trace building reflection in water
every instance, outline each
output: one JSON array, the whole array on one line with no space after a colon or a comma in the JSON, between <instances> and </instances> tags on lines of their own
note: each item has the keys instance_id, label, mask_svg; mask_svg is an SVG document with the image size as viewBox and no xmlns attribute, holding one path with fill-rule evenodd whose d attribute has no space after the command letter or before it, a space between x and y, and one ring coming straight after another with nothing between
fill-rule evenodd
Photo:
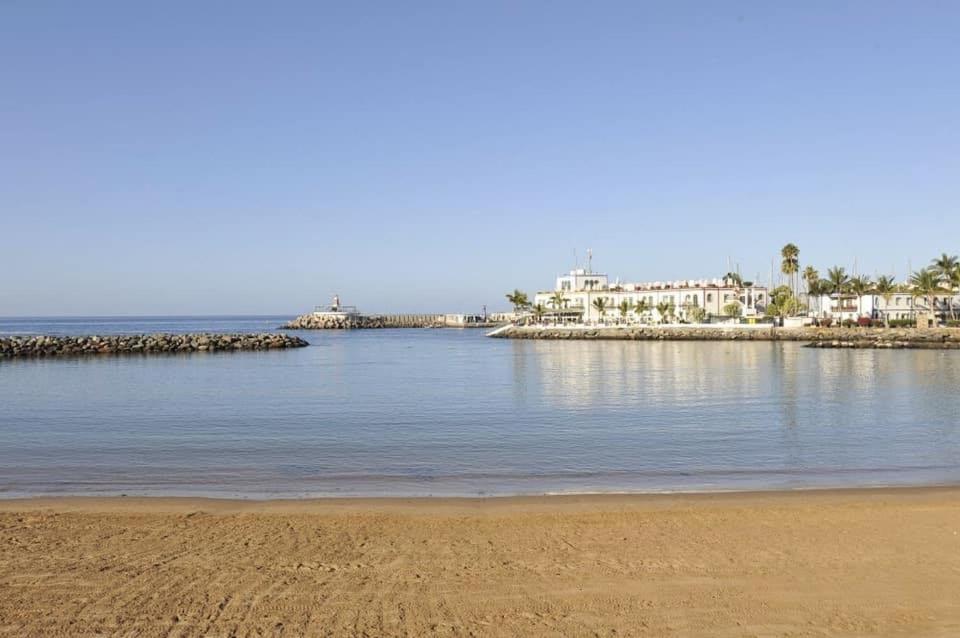
<instances>
[{"instance_id":1,"label":"building reflection in water","mask_svg":"<svg viewBox=\"0 0 960 638\"><path fill-rule=\"evenodd\" d=\"M686 457L704 466L735 468L746 462L753 469L768 467L797 472L822 470L836 472L885 466L960 466L956 413L960 413L960 352L911 350L834 350L805 348L798 343L574 341L516 341L513 346L515 382L523 387L523 402L528 409L552 415L556 422L602 436L619 429L618 441L633 449L635 462L646 462L655 442L665 454L675 454L678 467ZM938 446L936 456L914 457L916 450L929 449L932 442Z\"/></svg>"}]
</instances>

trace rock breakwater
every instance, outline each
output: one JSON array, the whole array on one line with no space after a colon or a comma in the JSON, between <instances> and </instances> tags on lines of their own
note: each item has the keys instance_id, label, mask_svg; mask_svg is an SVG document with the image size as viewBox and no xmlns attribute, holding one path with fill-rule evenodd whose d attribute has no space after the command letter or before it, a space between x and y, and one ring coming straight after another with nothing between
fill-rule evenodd
<instances>
[{"instance_id":1,"label":"rock breakwater","mask_svg":"<svg viewBox=\"0 0 960 638\"><path fill-rule=\"evenodd\" d=\"M332 316L309 313L299 316L281 327L285 329L317 330L328 329L374 329L397 328L422 328L445 327L442 317L434 314L428 315L362 315Z\"/></svg>"},{"instance_id":2,"label":"rock breakwater","mask_svg":"<svg viewBox=\"0 0 960 638\"><path fill-rule=\"evenodd\" d=\"M571 327L511 326L490 335L499 338L565 340L642 340L683 341L791 341L806 342L810 347L827 348L910 348L949 349L960 348L960 328L910 329L862 328L777 328L766 326L665 326Z\"/></svg>"},{"instance_id":3,"label":"rock breakwater","mask_svg":"<svg viewBox=\"0 0 960 638\"><path fill-rule=\"evenodd\" d=\"M0 338L0 358L138 354L269 350L303 347L309 345L303 338L278 333L242 334L157 334L98 336L17 336Z\"/></svg>"}]
</instances>

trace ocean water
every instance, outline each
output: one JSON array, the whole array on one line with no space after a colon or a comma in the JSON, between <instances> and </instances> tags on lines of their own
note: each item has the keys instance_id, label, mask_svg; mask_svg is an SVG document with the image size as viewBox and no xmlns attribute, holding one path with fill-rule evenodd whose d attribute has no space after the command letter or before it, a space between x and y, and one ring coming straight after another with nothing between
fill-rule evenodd
<instances>
[{"instance_id":1,"label":"ocean water","mask_svg":"<svg viewBox=\"0 0 960 638\"><path fill-rule=\"evenodd\" d=\"M0 497L64 494L188 495L260 497L541 494L562 492L683 491L934 484L960 481L960 351L813 350L792 343L517 341L484 338L482 330L295 331L312 346L289 351L0 361ZM62 334L273 330L289 317L0 319L0 333Z\"/></svg>"}]
</instances>

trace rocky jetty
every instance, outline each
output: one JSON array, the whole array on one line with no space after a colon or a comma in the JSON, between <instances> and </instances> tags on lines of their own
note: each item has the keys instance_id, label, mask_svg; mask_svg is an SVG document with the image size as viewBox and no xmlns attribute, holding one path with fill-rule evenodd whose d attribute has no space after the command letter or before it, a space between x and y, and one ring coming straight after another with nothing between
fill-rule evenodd
<instances>
[{"instance_id":1,"label":"rocky jetty","mask_svg":"<svg viewBox=\"0 0 960 638\"><path fill-rule=\"evenodd\" d=\"M960 348L960 329L950 328L917 329L855 328L775 328L771 326L754 326L733 325L729 326L644 326L580 327L511 326L494 332L490 336L501 338L526 339L581 340L733 341L793 341L806 342L810 347L827 348L912 348L945 349Z\"/></svg>"},{"instance_id":2,"label":"rocky jetty","mask_svg":"<svg viewBox=\"0 0 960 638\"><path fill-rule=\"evenodd\" d=\"M331 316L327 314L310 313L299 316L281 327L285 329L315 330L328 329L374 329L397 328L424 328L443 327L444 323L439 315L361 315Z\"/></svg>"},{"instance_id":3,"label":"rocky jetty","mask_svg":"<svg viewBox=\"0 0 960 638\"><path fill-rule=\"evenodd\" d=\"M298 337L276 333L255 334L158 334L99 336L17 336L0 338L0 358L25 357L48 357L94 355L143 354L267 350L303 347L308 345L307 341Z\"/></svg>"}]
</instances>

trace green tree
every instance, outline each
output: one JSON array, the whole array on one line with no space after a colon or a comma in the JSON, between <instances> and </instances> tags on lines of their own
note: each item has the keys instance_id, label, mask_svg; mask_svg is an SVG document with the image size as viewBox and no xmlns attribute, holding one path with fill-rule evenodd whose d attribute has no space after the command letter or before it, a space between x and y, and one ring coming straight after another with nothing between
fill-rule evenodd
<instances>
[{"instance_id":1,"label":"green tree","mask_svg":"<svg viewBox=\"0 0 960 638\"><path fill-rule=\"evenodd\" d=\"M857 296L858 313L858 317L862 315L862 296L866 294L871 290L873 285L869 277L864 275L862 275L851 278L848 284L849 291Z\"/></svg>"},{"instance_id":2,"label":"green tree","mask_svg":"<svg viewBox=\"0 0 960 638\"><path fill-rule=\"evenodd\" d=\"M739 273L733 272L728 272L724 277L724 279L730 281L734 287L740 287L744 284L742 278Z\"/></svg>"},{"instance_id":3,"label":"green tree","mask_svg":"<svg viewBox=\"0 0 960 638\"><path fill-rule=\"evenodd\" d=\"M633 306L629 300L625 299L620 302L618 309L622 320L625 321Z\"/></svg>"},{"instance_id":4,"label":"green tree","mask_svg":"<svg viewBox=\"0 0 960 638\"><path fill-rule=\"evenodd\" d=\"M935 297L937 293L942 291L939 275L933 270L929 268L925 268L912 274L910 278L911 293L914 298L923 297L930 312L935 312Z\"/></svg>"},{"instance_id":5,"label":"green tree","mask_svg":"<svg viewBox=\"0 0 960 638\"><path fill-rule=\"evenodd\" d=\"M837 295L837 305L838 311L842 312L842 301L843 295L846 291L850 279L843 267L837 266L828 269L827 280L829 284L829 291ZM838 327L842 326L839 318L837 322Z\"/></svg>"},{"instance_id":6,"label":"green tree","mask_svg":"<svg viewBox=\"0 0 960 638\"><path fill-rule=\"evenodd\" d=\"M532 307L532 313L537 323L540 323L544 316L546 312L546 307L542 303L538 303Z\"/></svg>"},{"instance_id":7,"label":"green tree","mask_svg":"<svg viewBox=\"0 0 960 638\"><path fill-rule=\"evenodd\" d=\"M530 303L527 294L517 289L516 288L513 292L506 295L506 299L513 305L514 311L519 313L529 307Z\"/></svg>"},{"instance_id":8,"label":"green tree","mask_svg":"<svg viewBox=\"0 0 960 638\"><path fill-rule=\"evenodd\" d=\"M707 312L703 307L692 305L685 310L687 319L693 323L703 323L706 317Z\"/></svg>"},{"instance_id":9,"label":"green tree","mask_svg":"<svg viewBox=\"0 0 960 638\"><path fill-rule=\"evenodd\" d=\"M819 272L811 264L803 270L802 276L805 284L807 297L807 306L810 307L810 296L816 294L815 290L820 280Z\"/></svg>"},{"instance_id":10,"label":"green tree","mask_svg":"<svg viewBox=\"0 0 960 638\"><path fill-rule=\"evenodd\" d=\"M877 279L873 287L874 293L880 295L884 300L884 306L883 317L885 327L889 327L889 307L892 299L897 290L897 286L893 276L885 275L880 275Z\"/></svg>"},{"instance_id":11,"label":"green tree","mask_svg":"<svg viewBox=\"0 0 960 638\"><path fill-rule=\"evenodd\" d=\"M605 298L599 297L592 302L592 306L600 313L601 320L605 319L606 315L607 307L607 302Z\"/></svg>"},{"instance_id":12,"label":"green tree","mask_svg":"<svg viewBox=\"0 0 960 638\"><path fill-rule=\"evenodd\" d=\"M951 293L957 289L960 282L960 263L957 256L951 256L943 252L940 257L933 259L931 263L931 268L938 277L943 290ZM948 299L951 318L955 319L956 315L953 307L952 294Z\"/></svg>"},{"instance_id":13,"label":"green tree","mask_svg":"<svg viewBox=\"0 0 960 638\"><path fill-rule=\"evenodd\" d=\"M932 260L930 268L938 277L941 283L949 283L954 272L960 264L957 256L951 256L943 252L941 256Z\"/></svg>"},{"instance_id":14,"label":"green tree","mask_svg":"<svg viewBox=\"0 0 960 638\"><path fill-rule=\"evenodd\" d=\"M661 301L655 306L659 316L660 323L668 323L670 318L674 317L675 309L673 302Z\"/></svg>"},{"instance_id":15,"label":"green tree","mask_svg":"<svg viewBox=\"0 0 960 638\"><path fill-rule=\"evenodd\" d=\"M739 301L734 300L726 304L723 308L723 312L726 316L738 318L742 316L742 309L741 305Z\"/></svg>"},{"instance_id":16,"label":"green tree","mask_svg":"<svg viewBox=\"0 0 960 638\"><path fill-rule=\"evenodd\" d=\"M551 297L548 303L556 310L566 307L568 301L564 295L562 291L555 291Z\"/></svg>"},{"instance_id":17,"label":"green tree","mask_svg":"<svg viewBox=\"0 0 960 638\"><path fill-rule=\"evenodd\" d=\"M796 281L799 270L799 249L794 243L787 243L781 250L781 255L782 259L781 266L781 272L787 276L791 291L795 296L798 285Z\"/></svg>"},{"instance_id":18,"label":"green tree","mask_svg":"<svg viewBox=\"0 0 960 638\"><path fill-rule=\"evenodd\" d=\"M649 305L647 301L644 297L639 297L634 307L634 312L640 320L650 309Z\"/></svg>"}]
</instances>

